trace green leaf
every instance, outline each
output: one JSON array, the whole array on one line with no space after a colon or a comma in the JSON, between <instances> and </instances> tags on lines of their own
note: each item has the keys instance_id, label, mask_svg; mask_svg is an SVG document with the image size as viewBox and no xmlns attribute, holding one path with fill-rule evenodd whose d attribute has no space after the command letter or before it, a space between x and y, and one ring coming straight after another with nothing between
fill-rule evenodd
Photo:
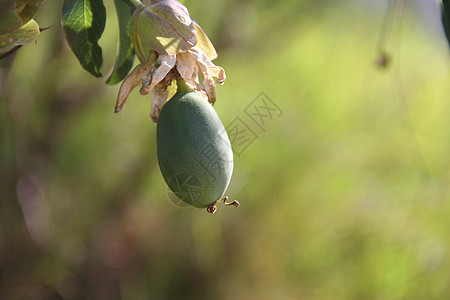
<instances>
[{"instance_id":1,"label":"green leaf","mask_svg":"<svg viewBox=\"0 0 450 300\"><path fill-rule=\"evenodd\" d=\"M130 17L134 10L134 7L128 5L121 0L115 0L115 5L118 17L119 29L119 48L118 53L113 71L109 77L106 81L107 84L112 85L116 84L123 80L129 72L132 67L135 54L135 52L130 40L127 29Z\"/></svg>"},{"instance_id":2,"label":"green leaf","mask_svg":"<svg viewBox=\"0 0 450 300\"><path fill-rule=\"evenodd\" d=\"M102 64L102 51L98 43L104 29L106 20L106 12L102 0L64 0L62 8L62 23L65 36L70 47L84 69L97 77L101 77L102 75L99 70Z\"/></svg>"}]
</instances>

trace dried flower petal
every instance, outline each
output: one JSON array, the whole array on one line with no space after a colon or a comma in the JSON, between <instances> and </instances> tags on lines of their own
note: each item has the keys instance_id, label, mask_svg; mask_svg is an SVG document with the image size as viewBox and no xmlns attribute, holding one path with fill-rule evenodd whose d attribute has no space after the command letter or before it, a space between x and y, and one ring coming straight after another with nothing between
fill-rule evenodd
<instances>
[{"instance_id":1,"label":"dried flower petal","mask_svg":"<svg viewBox=\"0 0 450 300\"><path fill-rule=\"evenodd\" d=\"M124 104L126 101L128 96L133 89L142 82L143 78L151 72L152 68L157 56L156 52L152 51L152 52L148 60L144 63L137 66L127 77L121 84L116 102L115 109L115 113L119 113L122 109Z\"/></svg>"},{"instance_id":2,"label":"dried flower petal","mask_svg":"<svg viewBox=\"0 0 450 300\"><path fill-rule=\"evenodd\" d=\"M213 104L215 103L216 97L216 89L215 84L210 72L209 73L209 69L202 64L198 62L197 63L202 74L203 78L202 84L206 93L208 97L208 101Z\"/></svg>"},{"instance_id":3,"label":"dried flower petal","mask_svg":"<svg viewBox=\"0 0 450 300\"><path fill-rule=\"evenodd\" d=\"M169 94L169 91L165 82L161 82L157 84L150 90L151 102L151 109L150 116L153 121L153 122L157 122L160 113L162 108L166 102Z\"/></svg>"},{"instance_id":4,"label":"dried flower petal","mask_svg":"<svg viewBox=\"0 0 450 300\"><path fill-rule=\"evenodd\" d=\"M176 62L177 70L183 79L186 79L191 80L198 69L196 65L196 63L193 57L186 52L182 52L184 53L179 53L176 58Z\"/></svg>"},{"instance_id":5,"label":"dried flower petal","mask_svg":"<svg viewBox=\"0 0 450 300\"><path fill-rule=\"evenodd\" d=\"M176 55L162 54L160 54L157 59L155 63L155 65L152 71L151 76L150 84L147 86L142 86L141 90L141 94L146 93L156 86L156 85L164 79L171 69L175 66L176 62Z\"/></svg>"},{"instance_id":6,"label":"dried flower petal","mask_svg":"<svg viewBox=\"0 0 450 300\"><path fill-rule=\"evenodd\" d=\"M199 47L193 47L188 51L196 61L197 65L199 69L202 74L203 79L202 84L205 91L208 97L208 101L213 104L215 103L216 95L216 90L215 83L213 77L217 77L217 83L222 84L226 77L224 70L220 67L213 64L209 58Z\"/></svg>"},{"instance_id":7,"label":"dried flower petal","mask_svg":"<svg viewBox=\"0 0 450 300\"><path fill-rule=\"evenodd\" d=\"M196 62L194 58L188 52L185 52L177 54L177 59L176 66L178 72L182 78L191 89L198 91L203 90L199 83L198 78L198 67ZM206 94L202 93L201 96L206 96Z\"/></svg>"},{"instance_id":8,"label":"dried flower petal","mask_svg":"<svg viewBox=\"0 0 450 300\"><path fill-rule=\"evenodd\" d=\"M195 60L206 67L210 70L212 76L217 78L217 83L222 84L223 84L226 78L225 71L220 67L215 65L211 60L200 48L196 47L193 47L187 51L191 53Z\"/></svg>"},{"instance_id":9,"label":"dried flower petal","mask_svg":"<svg viewBox=\"0 0 450 300\"><path fill-rule=\"evenodd\" d=\"M186 8L175 0L147 0L147 5L137 8L130 23L130 37L137 54L140 60L144 59L150 52L152 60L136 68L122 84L116 104L116 112L120 111L128 95L137 84L142 83L140 91L142 95L150 94L152 100L150 116L155 123L158 119L160 111L165 104L169 94L168 88L176 77L180 76L189 87L213 104L216 98L216 83L223 84L226 78L225 71L210 61L218 56L213 45L200 26L191 19Z\"/></svg>"}]
</instances>

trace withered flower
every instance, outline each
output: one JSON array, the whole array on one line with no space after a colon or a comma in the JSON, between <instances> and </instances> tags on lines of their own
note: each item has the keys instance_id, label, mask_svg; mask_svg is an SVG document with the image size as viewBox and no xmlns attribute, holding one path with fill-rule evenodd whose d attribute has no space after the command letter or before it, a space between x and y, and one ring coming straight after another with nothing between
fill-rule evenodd
<instances>
[{"instance_id":1,"label":"withered flower","mask_svg":"<svg viewBox=\"0 0 450 300\"><path fill-rule=\"evenodd\" d=\"M214 47L202 29L190 16L186 7L176 0L153 1L147 5L142 4L138 6L131 18L129 29L130 38L141 63L132 71L122 83L119 92L115 108L116 114L120 112L130 92L138 85L142 85L140 91L141 95L151 94L151 110L150 115L153 121L157 122L161 110L169 96L169 88L177 76L181 77L189 87L201 95L211 103L214 104L216 97L216 83L223 84L226 77L224 70L211 61L217 57Z\"/></svg>"}]
</instances>

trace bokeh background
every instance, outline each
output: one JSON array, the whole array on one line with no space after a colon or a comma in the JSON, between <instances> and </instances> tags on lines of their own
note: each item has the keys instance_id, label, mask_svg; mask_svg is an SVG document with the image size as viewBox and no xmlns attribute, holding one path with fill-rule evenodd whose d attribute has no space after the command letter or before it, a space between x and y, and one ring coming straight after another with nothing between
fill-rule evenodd
<instances>
[{"instance_id":1,"label":"bokeh background","mask_svg":"<svg viewBox=\"0 0 450 300\"><path fill-rule=\"evenodd\" d=\"M242 202L240 208L219 206L215 216L194 208L181 207L172 200L157 165L154 123L149 119L150 99L134 91L120 116L112 114L118 86L108 86L82 69L67 46L60 27L59 1L46 1L36 18L41 27L53 26L42 33L36 45L27 45L0 63L0 299L404 299L450 299L450 97L449 51L441 26L438 6L433 0L398 1L390 26L383 26L390 3L386 0L304 1L189 0L184 3L215 44L220 56L215 62L227 70L226 84L219 87L215 109L228 129L237 118L257 136L247 147L235 155L235 170L227 195ZM109 15L101 42L104 58L103 74L109 74L116 53L117 23L112 1L104 1ZM282 111L267 118L262 129L244 112L262 92ZM382 28L387 28L383 47L391 58L387 68L377 68Z\"/></svg>"}]
</instances>

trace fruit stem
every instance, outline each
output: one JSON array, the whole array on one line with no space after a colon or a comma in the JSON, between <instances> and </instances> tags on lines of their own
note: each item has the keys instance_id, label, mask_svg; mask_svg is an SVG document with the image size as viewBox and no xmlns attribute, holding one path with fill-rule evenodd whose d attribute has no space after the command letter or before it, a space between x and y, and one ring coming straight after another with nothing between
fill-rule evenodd
<instances>
[{"instance_id":1,"label":"fruit stem","mask_svg":"<svg viewBox=\"0 0 450 300\"><path fill-rule=\"evenodd\" d=\"M177 87L177 92L190 92L192 91L189 87L181 77L178 73L176 77Z\"/></svg>"},{"instance_id":2,"label":"fruit stem","mask_svg":"<svg viewBox=\"0 0 450 300\"><path fill-rule=\"evenodd\" d=\"M216 201L215 201L209 205L208 204L207 211L208 213L213 214L215 213L217 209L216 204L221 201L223 201L225 205L229 206L233 205L231 206L239 207L240 205L240 203L238 201L234 200L231 202L226 202L228 199L227 195L226 197L220 199Z\"/></svg>"}]
</instances>

